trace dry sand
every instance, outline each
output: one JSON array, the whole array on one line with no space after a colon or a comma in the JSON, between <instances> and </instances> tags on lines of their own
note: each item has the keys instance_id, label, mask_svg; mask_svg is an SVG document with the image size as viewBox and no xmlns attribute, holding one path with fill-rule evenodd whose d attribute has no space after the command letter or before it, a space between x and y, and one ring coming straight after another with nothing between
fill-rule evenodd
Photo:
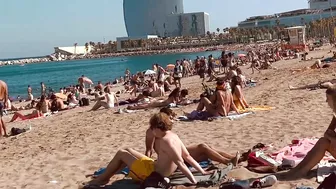
<instances>
[{"instance_id":1,"label":"dry sand","mask_svg":"<svg viewBox=\"0 0 336 189\"><path fill-rule=\"evenodd\" d=\"M12 189L17 188L41 189L52 188L77 188L78 184L87 180L84 176L106 165L120 148L129 147L144 152L144 139L150 115L159 110L142 111L132 114L115 115L113 110L101 110L94 112L88 112L89 107L85 107L66 112L59 113L50 117L28 121L20 121L8 124L6 128L22 127L30 123L33 127L31 132L15 137L0 139L0 157L1 161L0 174L0 188ZM307 71L302 73L293 74L287 69L304 67L312 65L314 61L300 62L295 60L275 62L276 70L266 70L259 74L250 75L251 71L245 68L245 72L254 79L259 81L257 87L245 89L244 93L250 105L267 105L277 107L271 111L258 112L239 120L231 121L224 119L211 122L176 122L174 128L186 145L196 144L205 142L219 149L233 153L239 150L245 150L260 142L274 145L276 150L290 143L292 139L307 137L320 137L328 126L333 115L325 102L325 90L305 91L288 91L288 84L299 85L314 83L321 80L334 78L335 69L331 68L320 70ZM315 177L291 182L280 182L272 188L294 188L302 185L318 187ZM201 80L196 76L183 80L183 85L189 89L192 98L197 98L201 91ZM244 179L259 176L241 168L231 173L233 177ZM191 111L196 108L195 104L175 110L180 116L183 111ZM328 49L310 53L311 56L327 55ZM6 116L4 120L9 121L10 116Z\"/></svg>"}]
</instances>

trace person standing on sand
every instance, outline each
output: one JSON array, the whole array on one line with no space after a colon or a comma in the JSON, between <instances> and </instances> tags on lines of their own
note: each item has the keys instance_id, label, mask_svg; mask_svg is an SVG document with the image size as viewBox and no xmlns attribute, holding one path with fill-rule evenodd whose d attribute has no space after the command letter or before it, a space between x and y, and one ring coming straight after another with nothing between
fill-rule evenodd
<instances>
[{"instance_id":1,"label":"person standing on sand","mask_svg":"<svg viewBox=\"0 0 336 189\"><path fill-rule=\"evenodd\" d=\"M7 107L8 99L8 89L7 85L4 81L0 80L0 137L3 136L8 136L6 130L6 126L2 118L3 114L3 110ZM2 129L4 133L2 135Z\"/></svg>"},{"instance_id":2,"label":"person standing on sand","mask_svg":"<svg viewBox=\"0 0 336 189\"><path fill-rule=\"evenodd\" d=\"M30 85L28 85L27 90L27 94L28 96L27 101L29 101L33 100L32 89Z\"/></svg>"},{"instance_id":3,"label":"person standing on sand","mask_svg":"<svg viewBox=\"0 0 336 189\"><path fill-rule=\"evenodd\" d=\"M155 137L157 145L159 146L157 153L158 153L158 159L156 161L132 149L127 149L119 150L107 167L105 172L87 184L98 185L103 185L108 183L111 177L119 171L127 166L131 169L129 175L133 180L144 182L147 178L168 177L178 168L192 183L196 184L197 182L195 178L185 163L186 162L193 166L196 170L204 175L212 173L202 169L198 163L192 158L180 138L176 134L172 132L173 123L167 114L163 113L159 113L152 116L150 120L150 129Z\"/></svg>"}]
</instances>

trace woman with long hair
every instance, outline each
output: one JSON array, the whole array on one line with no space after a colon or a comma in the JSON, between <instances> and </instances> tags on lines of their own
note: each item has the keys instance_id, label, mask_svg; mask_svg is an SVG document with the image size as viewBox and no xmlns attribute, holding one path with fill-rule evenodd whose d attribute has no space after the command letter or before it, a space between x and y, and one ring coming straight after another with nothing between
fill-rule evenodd
<instances>
[{"instance_id":1,"label":"woman with long hair","mask_svg":"<svg viewBox=\"0 0 336 189\"><path fill-rule=\"evenodd\" d=\"M240 110L244 110L249 107L246 101L242 91L242 82L240 77L238 76L234 76L232 79L231 83L231 87L233 98L234 103L236 107Z\"/></svg>"}]
</instances>

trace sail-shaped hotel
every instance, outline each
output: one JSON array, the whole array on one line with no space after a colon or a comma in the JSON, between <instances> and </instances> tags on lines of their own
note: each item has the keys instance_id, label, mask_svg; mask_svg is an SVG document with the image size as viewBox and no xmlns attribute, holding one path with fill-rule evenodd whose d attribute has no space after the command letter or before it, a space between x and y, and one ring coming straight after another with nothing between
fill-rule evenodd
<instances>
[{"instance_id":1,"label":"sail-shaped hotel","mask_svg":"<svg viewBox=\"0 0 336 189\"><path fill-rule=\"evenodd\" d=\"M173 36L192 35L204 35L209 29L209 16L206 12L190 13L184 14L183 0L124 0L123 6L124 10L124 16L125 24L128 36L131 37L138 36L155 35L163 37Z\"/></svg>"}]
</instances>

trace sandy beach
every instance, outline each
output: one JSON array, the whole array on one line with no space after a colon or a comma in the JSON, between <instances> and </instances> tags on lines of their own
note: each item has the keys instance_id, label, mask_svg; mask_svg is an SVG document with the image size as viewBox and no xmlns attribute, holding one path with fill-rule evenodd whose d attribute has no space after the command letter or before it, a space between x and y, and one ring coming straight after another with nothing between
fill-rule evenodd
<instances>
[{"instance_id":1,"label":"sandy beach","mask_svg":"<svg viewBox=\"0 0 336 189\"><path fill-rule=\"evenodd\" d=\"M48 188L63 189L77 188L79 184L87 180L85 176L107 165L119 148L131 147L142 152L145 150L145 131L148 127L149 116L158 111L158 109L127 114L114 114L115 110L101 110L94 112L88 112L90 107L85 107L59 113L48 117L27 121L19 121L7 124L7 129L14 127L22 128L31 123L32 128L30 132L14 137L0 139L1 160L0 175L0 188L12 189L17 188L26 188L43 189ZM280 61L273 64L278 70L262 70L261 74L251 75L251 70L244 67L244 72L258 82L256 87L244 89L245 96L250 105L266 105L276 107L275 110L258 112L238 120L231 121L224 119L211 122L206 121L182 122L176 121L173 130L177 132L186 145L196 144L204 142L219 149L234 153L238 150L245 151L260 142L266 144L273 144L275 151L287 145L294 139L309 137L321 137L331 121L332 113L325 101L325 90L313 90L289 91L288 85L301 85L313 83L323 80L335 78L335 69L331 68L307 71L293 74L289 69L306 67L312 65L315 60L302 62L297 60ZM198 98L202 90L201 85L201 80L197 75L183 80L183 87L189 89L191 99ZM314 177L288 182L279 182L273 188L278 189L293 188L304 185L315 187L319 185ZM230 176L239 179L245 179L258 176L257 174L247 171L242 163L239 168L231 172ZM196 104L174 109L180 116L184 112L190 112L196 108ZM325 50L310 52L309 57L327 56L330 48L325 46ZM6 122L10 121L11 114L5 117Z\"/></svg>"}]
</instances>

